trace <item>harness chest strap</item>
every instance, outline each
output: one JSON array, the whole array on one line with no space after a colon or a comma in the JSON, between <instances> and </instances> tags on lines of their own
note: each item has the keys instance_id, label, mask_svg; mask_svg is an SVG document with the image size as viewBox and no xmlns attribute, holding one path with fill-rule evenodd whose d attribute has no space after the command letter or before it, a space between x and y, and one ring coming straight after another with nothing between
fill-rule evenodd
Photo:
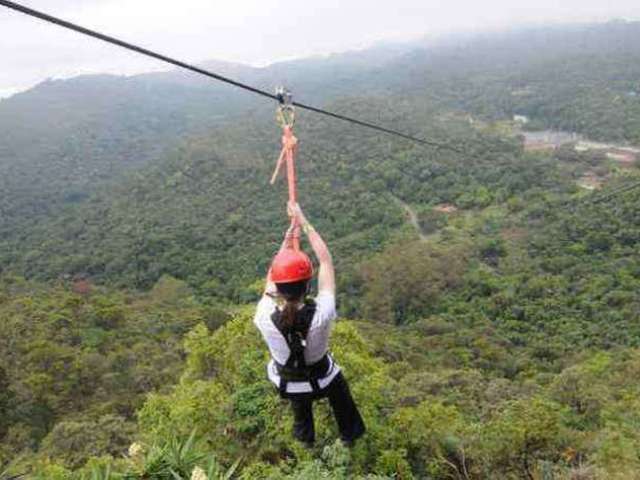
<instances>
[{"instance_id":1,"label":"harness chest strap","mask_svg":"<svg viewBox=\"0 0 640 480\"><path fill-rule=\"evenodd\" d=\"M288 327L283 324L281 311L277 310L272 314L272 321L285 340L290 351L289 357L284 365L274 361L280 377L279 391L285 394L288 382L293 381L309 382L314 392L320 391L318 379L323 378L331 367L332 363L327 354L318 362L308 366L304 356L307 336L316 311L316 304L309 300L297 314L296 321L292 327Z\"/></svg>"}]
</instances>

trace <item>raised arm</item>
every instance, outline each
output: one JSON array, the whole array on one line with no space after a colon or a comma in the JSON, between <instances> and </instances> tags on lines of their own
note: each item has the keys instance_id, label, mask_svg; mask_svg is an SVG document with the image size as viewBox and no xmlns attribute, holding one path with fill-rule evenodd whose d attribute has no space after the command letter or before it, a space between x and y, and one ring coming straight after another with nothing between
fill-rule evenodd
<instances>
[{"instance_id":1,"label":"raised arm","mask_svg":"<svg viewBox=\"0 0 640 480\"><path fill-rule=\"evenodd\" d=\"M307 236L317 259L320 265L318 275L318 288L319 292L328 292L334 294L336 289L334 265L331 254L326 244L320 235L309 222L303 213L298 203L289 205L290 214L297 219L298 223Z\"/></svg>"}]
</instances>

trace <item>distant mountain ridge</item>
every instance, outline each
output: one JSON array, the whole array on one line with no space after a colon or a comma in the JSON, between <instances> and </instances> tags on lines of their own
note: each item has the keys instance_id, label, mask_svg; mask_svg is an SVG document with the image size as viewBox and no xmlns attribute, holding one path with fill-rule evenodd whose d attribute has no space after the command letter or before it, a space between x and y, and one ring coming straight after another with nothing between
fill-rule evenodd
<instances>
[{"instance_id":1,"label":"distant mountain ridge","mask_svg":"<svg viewBox=\"0 0 640 480\"><path fill-rule=\"evenodd\" d=\"M188 72L177 70L131 76L99 75L86 75L64 80L47 80L27 91L0 101L0 177L6 179L0 185L0 191L12 197L18 193L36 198L37 207L18 211L31 214L50 207L69 194L85 195L97 185L115 178L128 169L139 167L160 156L162 151L178 143L187 136L200 134L248 111L266 111L274 107L237 89ZM205 62L202 66L270 91L277 85L285 84L301 95L297 98L320 103L341 95L350 95L359 90L357 78L363 76L369 57L378 58L376 52L380 50L363 53L349 53L320 60L313 59L281 63L261 68L216 61ZM66 191L53 191L52 179L66 177ZM46 183L40 183L36 177L45 171ZM358 63L350 59L363 57ZM393 58L393 54L387 53L385 58Z\"/></svg>"}]
</instances>

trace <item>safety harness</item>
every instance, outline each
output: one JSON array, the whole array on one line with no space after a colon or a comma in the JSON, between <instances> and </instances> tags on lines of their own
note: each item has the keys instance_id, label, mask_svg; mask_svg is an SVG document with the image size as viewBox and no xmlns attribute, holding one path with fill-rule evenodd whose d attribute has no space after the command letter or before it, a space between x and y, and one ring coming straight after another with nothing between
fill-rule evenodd
<instances>
[{"instance_id":1,"label":"safety harness","mask_svg":"<svg viewBox=\"0 0 640 480\"><path fill-rule=\"evenodd\" d=\"M327 353L322 359L311 365L307 365L304 355L307 336L316 311L316 304L311 300L306 300L304 306L297 312L295 324L290 327L284 325L281 311L277 308L271 317L273 323L285 340L290 351L289 357L284 365L274 361L280 378L279 390L281 395L286 395L288 382L309 382L315 394L320 391L318 380L325 377L332 365Z\"/></svg>"}]
</instances>

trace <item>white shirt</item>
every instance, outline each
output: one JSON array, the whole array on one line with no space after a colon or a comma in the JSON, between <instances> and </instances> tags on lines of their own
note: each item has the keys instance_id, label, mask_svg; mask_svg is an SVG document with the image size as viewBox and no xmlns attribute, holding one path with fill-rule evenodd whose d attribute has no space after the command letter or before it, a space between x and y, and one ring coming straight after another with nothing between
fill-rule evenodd
<instances>
[{"instance_id":1,"label":"white shirt","mask_svg":"<svg viewBox=\"0 0 640 480\"><path fill-rule=\"evenodd\" d=\"M306 339L306 345L304 353L306 364L311 365L321 360L328 351L329 337L332 323L337 316L334 293L324 291L319 293L315 299L316 309ZM273 323L271 317L277 306L276 302L268 295L264 295L258 304L254 319L254 323L261 333L268 346L272 360L267 367L268 378L277 386L281 383L274 360L282 365L286 364L291 352L283 336ZM287 393L306 393L314 391L308 382L287 382ZM330 357L331 365L327 376L318 380L319 388L324 388L331 383L340 370Z\"/></svg>"}]
</instances>

